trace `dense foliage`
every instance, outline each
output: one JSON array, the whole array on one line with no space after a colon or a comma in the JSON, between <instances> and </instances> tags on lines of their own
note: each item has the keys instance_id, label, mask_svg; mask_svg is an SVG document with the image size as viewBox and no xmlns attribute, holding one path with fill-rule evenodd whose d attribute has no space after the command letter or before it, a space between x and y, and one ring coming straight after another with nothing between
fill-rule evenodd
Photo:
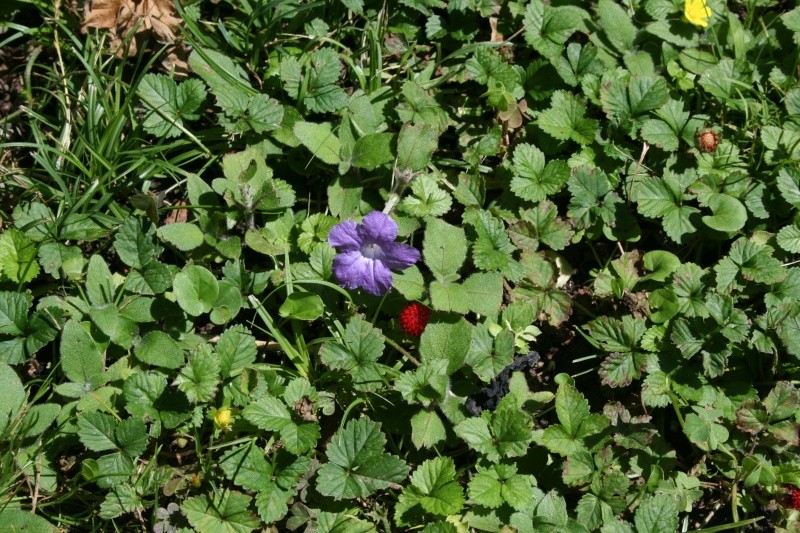
<instances>
[{"instance_id":1,"label":"dense foliage","mask_svg":"<svg viewBox=\"0 0 800 533\"><path fill-rule=\"evenodd\" d=\"M326 532L558 532L793 531L800 526L799 402L800 350L800 9L780 0L400 0L274 0L93 0L86 3L13 0L0 7L2 118L0 220L0 523L33 531L186 531L246 533L255 530Z\"/></svg>"}]
</instances>

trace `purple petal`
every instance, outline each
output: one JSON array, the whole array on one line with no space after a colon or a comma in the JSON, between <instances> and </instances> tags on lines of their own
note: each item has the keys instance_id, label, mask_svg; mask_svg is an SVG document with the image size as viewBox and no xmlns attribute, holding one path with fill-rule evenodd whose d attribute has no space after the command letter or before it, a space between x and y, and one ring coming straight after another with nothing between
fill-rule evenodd
<instances>
[{"instance_id":1,"label":"purple petal","mask_svg":"<svg viewBox=\"0 0 800 533\"><path fill-rule=\"evenodd\" d=\"M356 251L352 251L336 255L333 262L333 272L342 287L354 289L360 287L371 294L378 295L384 294L391 288L393 279L391 271L380 261L366 258Z\"/></svg>"},{"instance_id":2,"label":"purple petal","mask_svg":"<svg viewBox=\"0 0 800 533\"><path fill-rule=\"evenodd\" d=\"M394 220L384 213L379 211L373 211L365 216L357 230L362 240L381 244L386 243L394 242L397 236L398 231L398 227Z\"/></svg>"},{"instance_id":3,"label":"purple petal","mask_svg":"<svg viewBox=\"0 0 800 533\"><path fill-rule=\"evenodd\" d=\"M387 267L393 270L402 270L408 268L420 259L420 252L415 248L405 244L398 243L381 244L381 249L383 253L381 260Z\"/></svg>"},{"instance_id":4,"label":"purple petal","mask_svg":"<svg viewBox=\"0 0 800 533\"><path fill-rule=\"evenodd\" d=\"M329 231L328 238L328 243L334 247L340 248L340 251L349 252L358 250L362 244L362 240L357 231L357 226L355 222L351 221L346 221L336 225Z\"/></svg>"}]
</instances>

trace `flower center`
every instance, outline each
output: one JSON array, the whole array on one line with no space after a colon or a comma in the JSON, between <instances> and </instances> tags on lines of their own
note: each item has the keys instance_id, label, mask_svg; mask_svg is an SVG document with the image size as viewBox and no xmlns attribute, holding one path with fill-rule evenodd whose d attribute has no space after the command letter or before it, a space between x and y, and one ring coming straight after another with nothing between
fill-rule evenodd
<instances>
[{"instance_id":1,"label":"flower center","mask_svg":"<svg viewBox=\"0 0 800 533\"><path fill-rule=\"evenodd\" d=\"M380 246L376 243L364 243L361 248L361 253L363 257L370 259L376 260L380 260L383 256L383 252Z\"/></svg>"}]
</instances>

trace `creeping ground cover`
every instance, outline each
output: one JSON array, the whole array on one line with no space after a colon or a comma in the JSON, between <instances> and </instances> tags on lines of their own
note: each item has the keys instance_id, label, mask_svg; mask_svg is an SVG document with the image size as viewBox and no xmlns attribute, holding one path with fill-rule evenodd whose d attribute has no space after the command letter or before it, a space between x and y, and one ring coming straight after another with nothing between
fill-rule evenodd
<instances>
[{"instance_id":1,"label":"creeping ground cover","mask_svg":"<svg viewBox=\"0 0 800 533\"><path fill-rule=\"evenodd\" d=\"M800 529L800 10L784 0L4 0L0 8L0 528L4 531L292 532L555 533L793 532Z\"/></svg>"}]
</instances>

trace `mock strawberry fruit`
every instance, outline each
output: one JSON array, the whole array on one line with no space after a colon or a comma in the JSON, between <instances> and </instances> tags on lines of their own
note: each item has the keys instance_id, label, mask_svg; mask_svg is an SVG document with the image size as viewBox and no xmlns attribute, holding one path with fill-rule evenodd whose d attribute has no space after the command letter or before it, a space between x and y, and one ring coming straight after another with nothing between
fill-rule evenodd
<instances>
[{"instance_id":1,"label":"mock strawberry fruit","mask_svg":"<svg viewBox=\"0 0 800 533\"><path fill-rule=\"evenodd\" d=\"M719 142L718 135L714 131L710 130L705 130L698 136L698 140L700 147L703 151L709 152L713 152L717 149Z\"/></svg>"},{"instance_id":2,"label":"mock strawberry fruit","mask_svg":"<svg viewBox=\"0 0 800 533\"><path fill-rule=\"evenodd\" d=\"M800 510L800 488L792 486L788 486L787 505L791 508Z\"/></svg>"},{"instance_id":3,"label":"mock strawberry fruit","mask_svg":"<svg viewBox=\"0 0 800 533\"><path fill-rule=\"evenodd\" d=\"M421 335L424 331L428 322L430 315L430 309L419 303L414 302L405 307L400 314L399 319L400 325L407 334L417 336Z\"/></svg>"}]
</instances>

